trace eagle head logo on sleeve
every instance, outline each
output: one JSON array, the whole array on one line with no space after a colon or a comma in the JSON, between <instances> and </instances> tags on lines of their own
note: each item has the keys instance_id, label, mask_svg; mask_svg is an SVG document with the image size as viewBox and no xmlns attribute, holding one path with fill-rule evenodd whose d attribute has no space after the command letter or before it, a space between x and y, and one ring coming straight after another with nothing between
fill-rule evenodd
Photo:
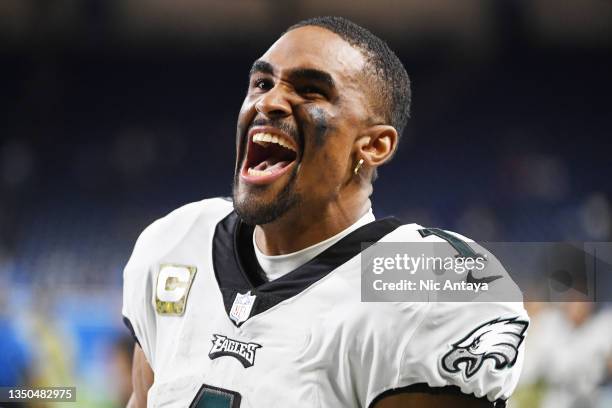
<instances>
[{"instance_id":1,"label":"eagle head logo on sleeve","mask_svg":"<svg viewBox=\"0 0 612 408\"><path fill-rule=\"evenodd\" d=\"M478 327L462 339L451 346L451 350L442 358L441 363L444 370L451 373L457 373L463 370L467 379L472 377L481 367L486 359L494 360L496 370L508 367L512 367L518 358L518 349L524 338L524 334L528 325L527 321L520 320L516 318L496 319L488 322Z\"/></svg>"}]
</instances>

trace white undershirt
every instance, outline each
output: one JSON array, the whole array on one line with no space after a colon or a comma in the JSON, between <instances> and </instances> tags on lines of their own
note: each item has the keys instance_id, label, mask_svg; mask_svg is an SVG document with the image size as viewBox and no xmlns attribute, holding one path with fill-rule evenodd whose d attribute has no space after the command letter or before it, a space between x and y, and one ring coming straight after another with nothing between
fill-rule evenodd
<instances>
[{"instance_id":1,"label":"white undershirt","mask_svg":"<svg viewBox=\"0 0 612 408\"><path fill-rule=\"evenodd\" d=\"M255 233L253 233L253 244L257 260L269 281L275 280L292 271L311 260L350 233L358 228L375 220L373 212L371 209L353 224L337 234L323 241L298 251L292 253L272 256L263 254L257 245L255 238Z\"/></svg>"}]
</instances>

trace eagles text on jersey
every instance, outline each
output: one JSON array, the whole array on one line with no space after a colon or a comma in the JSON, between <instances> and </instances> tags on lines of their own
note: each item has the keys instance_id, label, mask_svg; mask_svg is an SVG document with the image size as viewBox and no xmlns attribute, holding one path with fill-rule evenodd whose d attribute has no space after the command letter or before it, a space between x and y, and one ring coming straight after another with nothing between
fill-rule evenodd
<instances>
[{"instance_id":1,"label":"eagles text on jersey","mask_svg":"<svg viewBox=\"0 0 612 408\"><path fill-rule=\"evenodd\" d=\"M226 199L210 199L184 206L152 224L140 236L124 272L124 316L155 374L155 381L147 397L151 407L230 407L234 408L289 407L370 407L389 393L431 390L438 392L463 392L502 406L517 384L522 363L525 332L529 321L521 303L361 302L360 251L363 242L446 242L439 235L416 224L403 225L393 218L378 220L357 229L304 265L276 280L266 281L257 263L252 244L253 228L242 223ZM491 286L510 278L502 276L491 282Z\"/></svg>"}]
</instances>

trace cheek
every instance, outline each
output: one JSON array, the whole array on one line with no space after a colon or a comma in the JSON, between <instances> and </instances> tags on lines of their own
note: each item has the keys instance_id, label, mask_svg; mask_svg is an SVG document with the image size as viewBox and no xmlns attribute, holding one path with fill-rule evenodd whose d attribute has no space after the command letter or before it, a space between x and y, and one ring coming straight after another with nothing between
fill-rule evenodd
<instances>
[{"instance_id":1,"label":"cheek","mask_svg":"<svg viewBox=\"0 0 612 408\"><path fill-rule=\"evenodd\" d=\"M244 100L238 115L236 133L236 147L237 151L240 149L241 139L245 134L256 113L255 106L255 100L247 96Z\"/></svg>"},{"instance_id":2,"label":"cheek","mask_svg":"<svg viewBox=\"0 0 612 408\"><path fill-rule=\"evenodd\" d=\"M325 144L330 134L336 130L336 126L334 124L335 118L334 114L316 105L302 105L297 113L302 118L303 128L302 130L310 136L309 138L312 142L315 148L322 148Z\"/></svg>"},{"instance_id":3,"label":"cheek","mask_svg":"<svg viewBox=\"0 0 612 408\"><path fill-rule=\"evenodd\" d=\"M314 137L315 144L319 147L323 146L329 133L334 130L330 123L330 118L323 109L315 107L311 109L310 114L312 122Z\"/></svg>"},{"instance_id":4,"label":"cheek","mask_svg":"<svg viewBox=\"0 0 612 408\"><path fill-rule=\"evenodd\" d=\"M246 128L253 118L256 112L255 107L255 100L247 96L243 102L240 109L238 116L237 127L242 129Z\"/></svg>"},{"instance_id":5,"label":"cheek","mask_svg":"<svg viewBox=\"0 0 612 408\"><path fill-rule=\"evenodd\" d=\"M306 153L309 169L307 177L315 182L315 189L325 189L340 184L344 180L347 166L352 150L352 144L350 140L351 129L343 128L342 123L338 123L338 113L315 105L302 105L295 112L302 126L301 130L306 138ZM321 180L327 181L323 184Z\"/></svg>"},{"instance_id":6,"label":"cheek","mask_svg":"<svg viewBox=\"0 0 612 408\"><path fill-rule=\"evenodd\" d=\"M328 142L323 149L319 150L309 162L304 170L300 175L302 178L302 190L312 197L327 197L334 196L340 187L344 184L346 177L346 155L344 151L336 148L333 143Z\"/></svg>"}]
</instances>

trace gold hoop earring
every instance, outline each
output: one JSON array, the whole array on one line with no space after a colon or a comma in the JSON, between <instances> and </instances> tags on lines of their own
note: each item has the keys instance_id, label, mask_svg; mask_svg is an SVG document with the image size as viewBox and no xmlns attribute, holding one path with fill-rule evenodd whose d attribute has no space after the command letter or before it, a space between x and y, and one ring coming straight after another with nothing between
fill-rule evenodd
<instances>
[{"instance_id":1,"label":"gold hoop earring","mask_svg":"<svg viewBox=\"0 0 612 408\"><path fill-rule=\"evenodd\" d=\"M364 162L364 159L360 159L354 169L354 173L356 176L359 172Z\"/></svg>"}]
</instances>

